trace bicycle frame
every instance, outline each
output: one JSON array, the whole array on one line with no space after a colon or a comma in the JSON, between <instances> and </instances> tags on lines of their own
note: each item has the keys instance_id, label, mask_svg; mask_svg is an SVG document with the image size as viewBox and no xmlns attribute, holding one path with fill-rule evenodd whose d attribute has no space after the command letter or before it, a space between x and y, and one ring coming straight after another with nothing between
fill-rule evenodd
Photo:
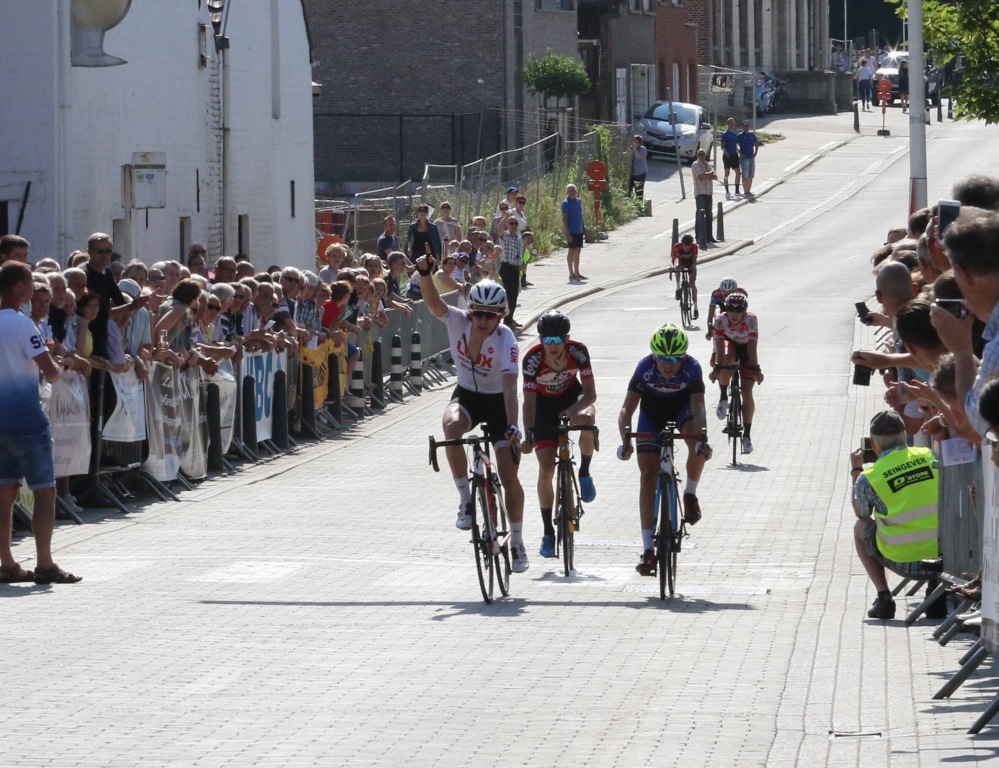
<instances>
[{"instance_id":1,"label":"bicycle frame","mask_svg":"<svg viewBox=\"0 0 999 768\"><path fill-rule=\"evenodd\" d=\"M436 452L438 448L453 446L470 446L472 450L472 501L478 500L478 505L472 503L472 543L475 554L479 582L484 601L488 604L492 602L494 577L504 597L509 594L509 577L511 570L509 560L509 545L511 534L507 521L507 514L498 476L493 469L489 453L489 442L484 435L472 435L467 437L438 441L433 436L429 437L430 449L429 458L435 472L440 471Z\"/></svg>"},{"instance_id":2,"label":"bicycle frame","mask_svg":"<svg viewBox=\"0 0 999 768\"><path fill-rule=\"evenodd\" d=\"M669 422L657 433L635 433L628 428L625 432L625 444L629 443L632 438L639 440L660 439L662 443L660 450L660 470L656 488L653 512L656 520L656 525L654 537L661 598L674 595L677 569L677 556L681 549L682 539L689 535L679 508L679 474L675 466L674 447L676 439L699 439L707 446L706 429L698 434L678 433L675 422Z\"/></svg>"}]
</instances>

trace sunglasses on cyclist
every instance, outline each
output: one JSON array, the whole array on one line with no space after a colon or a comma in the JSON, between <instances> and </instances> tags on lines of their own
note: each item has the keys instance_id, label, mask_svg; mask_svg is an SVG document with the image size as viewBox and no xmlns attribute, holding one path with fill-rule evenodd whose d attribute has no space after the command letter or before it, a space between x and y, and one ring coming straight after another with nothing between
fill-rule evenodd
<instances>
[{"instance_id":1,"label":"sunglasses on cyclist","mask_svg":"<svg viewBox=\"0 0 999 768\"><path fill-rule=\"evenodd\" d=\"M562 336L541 336L541 342L545 345L557 345L561 344L565 342L565 338Z\"/></svg>"},{"instance_id":2,"label":"sunglasses on cyclist","mask_svg":"<svg viewBox=\"0 0 999 768\"><path fill-rule=\"evenodd\" d=\"M490 311L482 310L471 310L470 313L472 317L480 319L491 319L499 317L499 313Z\"/></svg>"},{"instance_id":3,"label":"sunglasses on cyclist","mask_svg":"<svg viewBox=\"0 0 999 768\"><path fill-rule=\"evenodd\" d=\"M655 355L655 358L658 363L665 364L677 364L682 362L685 356L686 355Z\"/></svg>"}]
</instances>

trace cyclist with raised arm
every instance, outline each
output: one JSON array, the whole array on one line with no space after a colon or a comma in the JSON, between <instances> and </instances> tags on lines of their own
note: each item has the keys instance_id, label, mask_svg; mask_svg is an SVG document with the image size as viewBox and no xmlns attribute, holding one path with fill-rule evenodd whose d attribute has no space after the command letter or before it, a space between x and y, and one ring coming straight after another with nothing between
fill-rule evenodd
<instances>
[{"instance_id":1,"label":"cyclist with raised arm","mask_svg":"<svg viewBox=\"0 0 999 768\"><path fill-rule=\"evenodd\" d=\"M523 517L524 493L518 477L514 451L520 444L517 389L519 348L514 333L501 322L507 311L506 293L501 285L489 280L480 281L471 288L467 298L468 310L448 306L442 299L432 279L421 279L422 297L430 311L446 325L449 337L451 354L457 370L457 385L443 415L442 423L445 439L457 439L482 424L486 425L487 437L494 447L498 473L504 490L511 526L511 570L520 573L530 568L523 540ZM448 462L461 500L455 526L463 531L471 529L473 506L466 453L460 445L446 448ZM424 255L415 262L421 278L429 278L435 264Z\"/></svg>"},{"instance_id":2,"label":"cyclist with raised arm","mask_svg":"<svg viewBox=\"0 0 999 768\"><path fill-rule=\"evenodd\" d=\"M757 353L758 327L756 314L748 311L748 298L745 292L736 290L725 298L724 312L714 318L714 366L709 378L720 385L720 401L715 412L719 420L724 420L728 414L728 386L734 370L719 370L717 366L734 366L738 360L742 389L742 417L744 430L742 440L742 454L752 454L751 429L755 406L753 391L754 384L763 382L764 377L759 366Z\"/></svg>"},{"instance_id":3,"label":"cyclist with raised arm","mask_svg":"<svg viewBox=\"0 0 999 768\"><path fill-rule=\"evenodd\" d=\"M673 246L671 254L671 264L675 270L672 275L677 284L676 299L680 301L680 279L679 268L684 268L688 270L693 306L693 318L698 319L696 276L696 263L698 255L698 247L694 241L694 237L690 234L685 234L677 244Z\"/></svg>"},{"instance_id":4,"label":"cyclist with raised arm","mask_svg":"<svg viewBox=\"0 0 999 768\"><path fill-rule=\"evenodd\" d=\"M689 435L699 435L706 429L705 388L700 362L687 354L689 342L687 335L681 328L669 323L657 328L650 341L651 353L640 361L630 381L625 399L619 414L618 423L622 444L618 451L618 458L628 461L633 451L631 441L625 442L625 433L630 428L635 409L639 410L637 433L657 433L669 422L676 423L679 432ZM643 552L636 570L643 575L653 575L657 569L654 548L655 495L660 469L661 440L636 439L640 476L639 503ZM694 437L685 437L688 453L686 464L686 484L683 495L684 519L691 526L702 518L696 491L705 463L712 453L707 442Z\"/></svg>"},{"instance_id":5,"label":"cyclist with raised arm","mask_svg":"<svg viewBox=\"0 0 999 768\"><path fill-rule=\"evenodd\" d=\"M556 557L556 540L552 517L555 495L553 485L558 440L555 434L545 434L545 430L555 430L562 416L568 417L571 425L594 425L596 389L588 351L585 345L569 338L570 320L564 313L552 309L542 315L537 325L540 342L527 351L523 361L523 417L527 438L522 449L526 454L535 449L539 467L537 489L544 529L540 555L549 559ZM595 443L593 433L585 431L579 434L581 459L578 472L581 500L588 503L596 497L596 490L589 470Z\"/></svg>"},{"instance_id":6,"label":"cyclist with raised arm","mask_svg":"<svg viewBox=\"0 0 999 768\"><path fill-rule=\"evenodd\" d=\"M713 319L717 312L723 312L725 298L731 293L738 290L748 295L748 291L738 286L737 280L727 275L721 282L718 289L716 289L711 293L708 310L706 340L712 341L714 336Z\"/></svg>"}]
</instances>

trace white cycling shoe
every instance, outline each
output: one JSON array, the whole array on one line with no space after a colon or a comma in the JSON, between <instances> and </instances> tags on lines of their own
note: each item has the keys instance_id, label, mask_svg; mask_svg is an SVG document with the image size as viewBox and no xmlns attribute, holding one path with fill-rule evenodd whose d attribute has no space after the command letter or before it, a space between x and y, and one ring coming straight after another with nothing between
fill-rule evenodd
<instances>
[{"instance_id":1,"label":"white cycling shoe","mask_svg":"<svg viewBox=\"0 0 999 768\"><path fill-rule=\"evenodd\" d=\"M749 437L742 437L742 454L751 454L753 451L753 446L751 441Z\"/></svg>"},{"instance_id":2,"label":"white cycling shoe","mask_svg":"<svg viewBox=\"0 0 999 768\"><path fill-rule=\"evenodd\" d=\"M728 407L729 405L728 400L721 400L716 409L716 415L719 420L726 420L728 413Z\"/></svg>"},{"instance_id":3,"label":"white cycling shoe","mask_svg":"<svg viewBox=\"0 0 999 768\"><path fill-rule=\"evenodd\" d=\"M511 557L511 570L515 573L522 573L527 571L530 566L527 554L526 549L523 543L515 544L511 543L510 547Z\"/></svg>"}]
</instances>

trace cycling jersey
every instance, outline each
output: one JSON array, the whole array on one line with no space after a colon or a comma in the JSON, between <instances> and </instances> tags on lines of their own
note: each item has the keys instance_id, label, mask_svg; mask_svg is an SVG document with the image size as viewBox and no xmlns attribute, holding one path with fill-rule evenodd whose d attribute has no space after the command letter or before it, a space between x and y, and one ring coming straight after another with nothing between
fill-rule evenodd
<instances>
[{"instance_id":1,"label":"cycling jersey","mask_svg":"<svg viewBox=\"0 0 999 768\"><path fill-rule=\"evenodd\" d=\"M544 357L544 345L540 343L533 346L526 354L523 364L524 383L523 388L524 392L534 392L539 396L546 397L563 395L577 380L577 374L580 380L589 380L593 378L593 374L588 351L585 345L574 340L568 340L565 345L565 368L561 371L555 371L546 364Z\"/></svg>"},{"instance_id":2,"label":"cycling jersey","mask_svg":"<svg viewBox=\"0 0 999 768\"><path fill-rule=\"evenodd\" d=\"M440 319L447 327L450 343L450 350L457 369L457 386L472 392L494 394L503 392L503 375L518 373L519 348L515 336L509 327L501 323L482 343L477 360L471 361L468 351L468 339L471 335L473 322L468 313L450 306L446 315Z\"/></svg>"},{"instance_id":3,"label":"cycling jersey","mask_svg":"<svg viewBox=\"0 0 999 768\"><path fill-rule=\"evenodd\" d=\"M713 321L715 338L731 342L736 345L745 345L758 340L758 326L756 314L750 312L746 312L742 323L736 327L731 324L728 314L724 313L717 315Z\"/></svg>"},{"instance_id":4,"label":"cycling jersey","mask_svg":"<svg viewBox=\"0 0 999 768\"><path fill-rule=\"evenodd\" d=\"M720 289L715 289L711 295L709 305L719 308L723 308L725 299L731 292L738 291L748 296L748 293L744 288L738 287L729 292L723 291Z\"/></svg>"},{"instance_id":5,"label":"cycling jersey","mask_svg":"<svg viewBox=\"0 0 999 768\"><path fill-rule=\"evenodd\" d=\"M695 261L698 255L698 246L695 244L691 244L689 251L685 252L682 243L678 243L672 247L672 261L675 262L681 260L688 263Z\"/></svg>"},{"instance_id":6,"label":"cycling jersey","mask_svg":"<svg viewBox=\"0 0 999 768\"><path fill-rule=\"evenodd\" d=\"M704 393L705 389L701 367L697 360L687 354L676 376L667 378L662 374L656 364L654 355L650 354L640 361L628 385L628 390L641 395L641 408L645 408L666 401L687 402L692 394Z\"/></svg>"}]
</instances>

